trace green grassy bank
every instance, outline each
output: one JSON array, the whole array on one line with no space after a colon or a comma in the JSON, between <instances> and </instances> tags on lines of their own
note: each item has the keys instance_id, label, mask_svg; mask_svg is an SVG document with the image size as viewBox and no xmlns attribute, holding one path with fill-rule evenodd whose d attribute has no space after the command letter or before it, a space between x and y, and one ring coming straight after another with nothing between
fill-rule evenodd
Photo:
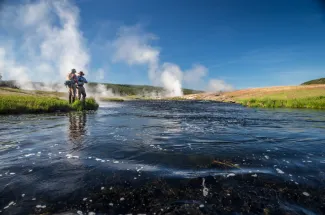
<instances>
[{"instance_id":1,"label":"green grassy bank","mask_svg":"<svg viewBox=\"0 0 325 215\"><path fill-rule=\"evenodd\" d=\"M14 114L37 113L46 113L59 112L80 111L84 109L80 101L76 101L73 105L69 105L68 101L57 98L51 97L34 96L26 95L0 95L0 114ZM98 110L98 105L93 98L87 98L86 101L85 110Z\"/></svg>"},{"instance_id":2,"label":"green grassy bank","mask_svg":"<svg viewBox=\"0 0 325 215\"><path fill-rule=\"evenodd\" d=\"M302 108L321 109L325 109L325 96L320 96L316 97L299 98L289 99L282 99L262 98L254 98L250 99L240 100L238 102L245 106L252 107L273 108Z\"/></svg>"}]
</instances>

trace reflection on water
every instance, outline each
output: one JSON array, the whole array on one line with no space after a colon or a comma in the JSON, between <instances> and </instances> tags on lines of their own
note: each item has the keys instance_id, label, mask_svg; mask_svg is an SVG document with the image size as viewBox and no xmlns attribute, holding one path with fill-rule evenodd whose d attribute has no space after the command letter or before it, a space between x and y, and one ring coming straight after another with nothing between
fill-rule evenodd
<instances>
[{"instance_id":1,"label":"reflection on water","mask_svg":"<svg viewBox=\"0 0 325 215\"><path fill-rule=\"evenodd\" d=\"M249 109L237 105L207 102L136 101L120 103L108 103L95 113L79 113L44 115L24 115L17 117L10 116L0 117L0 143L6 147L0 147L0 211L5 214L51 214L69 212L76 214L95 212L99 214L280 214L325 214L325 147L324 112L307 110L282 110Z\"/></svg>"},{"instance_id":2,"label":"reflection on water","mask_svg":"<svg viewBox=\"0 0 325 215\"><path fill-rule=\"evenodd\" d=\"M87 114L85 113L70 113L68 114L69 120L68 133L70 141L77 146L81 144L84 140L84 136L86 135L87 129L87 125L86 127L87 121Z\"/></svg>"}]
</instances>

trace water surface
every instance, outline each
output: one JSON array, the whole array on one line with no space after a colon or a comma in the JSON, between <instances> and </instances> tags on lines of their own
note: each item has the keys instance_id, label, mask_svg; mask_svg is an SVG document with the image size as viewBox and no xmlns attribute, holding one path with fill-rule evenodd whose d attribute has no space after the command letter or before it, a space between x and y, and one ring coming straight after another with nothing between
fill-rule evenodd
<instances>
[{"instance_id":1,"label":"water surface","mask_svg":"<svg viewBox=\"0 0 325 215\"><path fill-rule=\"evenodd\" d=\"M0 116L0 210L3 214L84 213L94 212L98 214L186 214L325 214L325 112L312 110L266 109L250 109L238 105L212 102L176 101L135 101L120 103L104 103L96 113L79 113L39 115Z\"/></svg>"}]
</instances>

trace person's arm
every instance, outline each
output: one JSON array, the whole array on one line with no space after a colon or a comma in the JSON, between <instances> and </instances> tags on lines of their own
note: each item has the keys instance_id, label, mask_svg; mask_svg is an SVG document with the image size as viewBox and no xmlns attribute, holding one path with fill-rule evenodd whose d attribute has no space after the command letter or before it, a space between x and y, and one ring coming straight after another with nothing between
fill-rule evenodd
<instances>
[{"instance_id":1,"label":"person's arm","mask_svg":"<svg viewBox=\"0 0 325 215\"><path fill-rule=\"evenodd\" d=\"M88 82L84 77L84 83L88 83Z\"/></svg>"}]
</instances>

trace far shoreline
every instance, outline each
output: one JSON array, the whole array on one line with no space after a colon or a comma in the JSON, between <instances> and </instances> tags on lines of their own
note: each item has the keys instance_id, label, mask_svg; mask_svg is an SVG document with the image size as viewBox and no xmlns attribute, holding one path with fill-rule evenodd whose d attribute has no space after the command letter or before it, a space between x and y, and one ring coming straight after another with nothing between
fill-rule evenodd
<instances>
[{"instance_id":1,"label":"far shoreline","mask_svg":"<svg viewBox=\"0 0 325 215\"><path fill-rule=\"evenodd\" d=\"M317 85L291 86L273 87L247 89L228 92L216 93L200 93L192 94L176 97L154 98L141 96L100 97L98 102L113 102L136 101L157 101L161 100L172 101L210 101L226 103L233 103L254 108L284 108L307 109L314 109L325 110L325 85L319 84ZM0 115L21 114L63 113L83 110L79 101L72 105L69 105L66 99L66 93L47 91L39 91L23 90L16 88L0 87ZM87 98L86 110L97 110L99 106L94 98Z\"/></svg>"}]
</instances>

